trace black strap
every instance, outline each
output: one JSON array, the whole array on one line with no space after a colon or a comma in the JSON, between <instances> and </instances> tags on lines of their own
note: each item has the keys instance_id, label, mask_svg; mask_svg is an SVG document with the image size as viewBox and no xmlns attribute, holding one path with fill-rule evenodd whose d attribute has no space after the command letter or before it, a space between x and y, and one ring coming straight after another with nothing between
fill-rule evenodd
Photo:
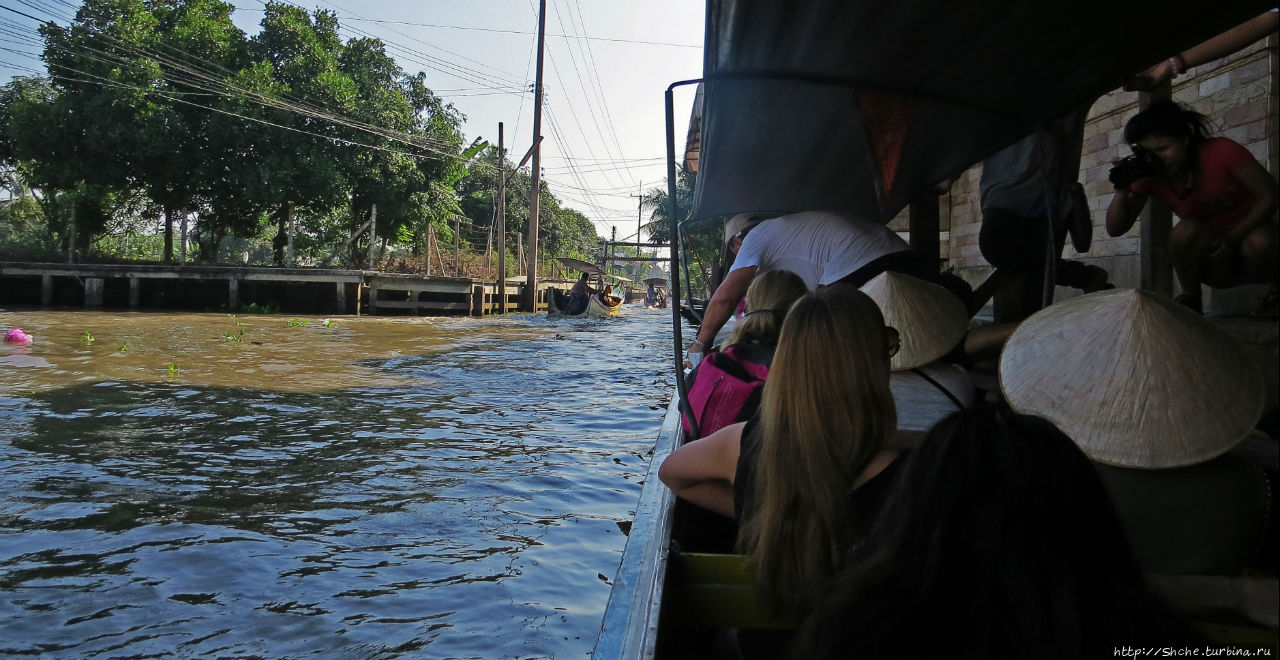
<instances>
[{"instance_id":1,"label":"black strap","mask_svg":"<svg viewBox=\"0 0 1280 660\"><path fill-rule=\"evenodd\" d=\"M712 359L714 355L714 364L723 371L740 380L749 383L761 380L748 372L733 355L721 351L717 351L707 356L707 359Z\"/></svg>"},{"instance_id":2,"label":"black strap","mask_svg":"<svg viewBox=\"0 0 1280 660\"><path fill-rule=\"evenodd\" d=\"M954 394L936 380L926 374L919 368L913 368L911 371L915 373L932 385L941 392L956 405L959 410L964 410L966 407Z\"/></svg>"}]
</instances>

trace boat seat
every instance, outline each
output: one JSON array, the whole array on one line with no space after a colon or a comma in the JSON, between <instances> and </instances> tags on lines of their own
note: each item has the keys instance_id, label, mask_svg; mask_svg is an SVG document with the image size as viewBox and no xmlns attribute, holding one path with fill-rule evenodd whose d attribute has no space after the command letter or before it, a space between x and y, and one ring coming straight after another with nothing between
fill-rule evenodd
<instances>
[{"instance_id":1,"label":"boat seat","mask_svg":"<svg viewBox=\"0 0 1280 660\"><path fill-rule=\"evenodd\" d=\"M798 628L798 621L771 614L756 592L743 555L677 552L671 552L668 560L667 579L663 597L663 627L693 628L704 627L791 630Z\"/></svg>"},{"instance_id":2,"label":"boat seat","mask_svg":"<svg viewBox=\"0 0 1280 660\"><path fill-rule=\"evenodd\" d=\"M796 630L800 623L794 619L771 613L755 590L743 555L673 552L669 555L667 576L663 597L662 627L685 628L713 627L770 630ZM1193 620L1189 624L1217 644L1249 647L1268 646L1275 648L1280 641L1277 631L1236 621Z\"/></svg>"}]
</instances>

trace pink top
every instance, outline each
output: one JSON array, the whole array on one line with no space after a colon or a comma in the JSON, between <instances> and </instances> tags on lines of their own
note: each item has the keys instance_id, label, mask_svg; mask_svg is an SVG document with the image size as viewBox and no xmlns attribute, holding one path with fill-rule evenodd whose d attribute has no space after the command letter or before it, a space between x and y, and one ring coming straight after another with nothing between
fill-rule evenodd
<instances>
[{"instance_id":1,"label":"pink top","mask_svg":"<svg viewBox=\"0 0 1280 660\"><path fill-rule=\"evenodd\" d=\"M1237 177L1237 173L1254 160L1252 154L1240 144L1227 138L1208 138L1199 144L1199 170L1189 190L1177 191L1165 177L1148 177L1134 182L1130 188L1135 193L1154 196L1181 218L1192 218L1220 232L1228 231L1243 219L1258 198Z\"/></svg>"}]
</instances>

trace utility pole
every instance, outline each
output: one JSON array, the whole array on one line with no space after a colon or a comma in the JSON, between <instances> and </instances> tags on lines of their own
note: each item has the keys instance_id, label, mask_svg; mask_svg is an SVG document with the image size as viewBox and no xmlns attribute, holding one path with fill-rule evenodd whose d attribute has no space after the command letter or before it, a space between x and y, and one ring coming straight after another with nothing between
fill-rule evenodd
<instances>
[{"instance_id":1,"label":"utility pole","mask_svg":"<svg viewBox=\"0 0 1280 660\"><path fill-rule=\"evenodd\" d=\"M604 265L606 274L611 274L612 258L616 248L617 236L616 238L617 228L615 224L611 228L611 242L608 248Z\"/></svg>"},{"instance_id":2,"label":"utility pole","mask_svg":"<svg viewBox=\"0 0 1280 660\"><path fill-rule=\"evenodd\" d=\"M460 222L457 216L455 216L454 229L454 247L455 269L455 277L460 277L461 270L460 265L460 237L459 239Z\"/></svg>"},{"instance_id":3,"label":"utility pole","mask_svg":"<svg viewBox=\"0 0 1280 660\"><path fill-rule=\"evenodd\" d=\"M637 223L637 227L636 242L641 244L642 240L641 236L642 218L643 196L643 182L638 182L638 192L637 196L638 200ZM640 254L638 247L637 249L637 254Z\"/></svg>"},{"instance_id":4,"label":"utility pole","mask_svg":"<svg viewBox=\"0 0 1280 660\"><path fill-rule=\"evenodd\" d=\"M505 314L507 305L506 288L507 270L505 236L505 156L503 123L500 121L498 128L499 141L498 158L499 179L498 188L497 212L498 226L497 233L498 275L497 287L498 297L498 313Z\"/></svg>"},{"instance_id":5,"label":"utility pole","mask_svg":"<svg viewBox=\"0 0 1280 660\"><path fill-rule=\"evenodd\" d=\"M530 207L528 238L527 274L525 292L521 302L521 311L532 312L536 311L537 288L537 248L539 217L540 179L540 130L542 106L546 0L539 0L539 16L533 128L533 138L534 142L531 178Z\"/></svg>"}]
</instances>

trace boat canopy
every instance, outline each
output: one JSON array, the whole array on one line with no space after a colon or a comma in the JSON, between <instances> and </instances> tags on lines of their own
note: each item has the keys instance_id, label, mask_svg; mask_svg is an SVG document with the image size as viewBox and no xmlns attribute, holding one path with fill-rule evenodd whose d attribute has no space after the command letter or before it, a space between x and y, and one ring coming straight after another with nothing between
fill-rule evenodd
<instances>
[{"instance_id":1,"label":"boat canopy","mask_svg":"<svg viewBox=\"0 0 1280 660\"><path fill-rule=\"evenodd\" d=\"M957 3L911 0L895 2L707 0L703 85L697 94L683 160L698 172L690 221L741 213L781 213L825 209L888 222L917 194L959 173L1030 132L1037 126L1120 86L1123 78L1272 8L1275 1L1234 0L1224 3L1171 4L1155 0L1044 0L1033 2L985 0Z\"/></svg>"},{"instance_id":2,"label":"boat canopy","mask_svg":"<svg viewBox=\"0 0 1280 660\"><path fill-rule=\"evenodd\" d=\"M591 275L599 275L604 273L603 269L596 265L579 259L567 257L561 257L556 259L566 267L572 269L587 273Z\"/></svg>"}]
</instances>

